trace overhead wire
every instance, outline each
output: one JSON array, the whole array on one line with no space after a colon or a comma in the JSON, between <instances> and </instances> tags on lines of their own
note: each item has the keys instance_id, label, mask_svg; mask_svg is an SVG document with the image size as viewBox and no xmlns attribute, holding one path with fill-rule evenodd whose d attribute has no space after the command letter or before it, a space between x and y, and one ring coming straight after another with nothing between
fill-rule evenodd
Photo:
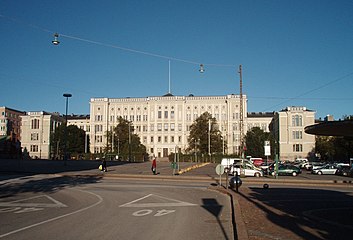
<instances>
[{"instance_id":1,"label":"overhead wire","mask_svg":"<svg viewBox=\"0 0 353 240\"><path fill-rule=\"evenodd\" d=\"M207 63L203 63L198 61L194 61L186 59L163 55L151 52L134 49L112 44L97 41L75 36L53 31L38 25L25 22L12 17L6 16L0 13L0 17L23 25L49 33L53 34L57 33L60 37L64 37L70 39L76 40L92 44L118 49L124 51L140 54L153 57L169 60L181 62L194 65L198 65L218 67L236 67L236 64L229 64ZM348 77L353 75L353 72L345 75L334 80L319 86L296 96L288 98L282 98L287 100L283 101L264 110L265 111L269 110L284 104L293 100L300 99L304 98L300 98L308 94L323 88L327 86L342 80ZM264 97L267 99L276 99L276 97ZM248 98L257 98L255 97L248 96ZM349 101L352 98L348 98Z\"/></svg>"}]
</instances>

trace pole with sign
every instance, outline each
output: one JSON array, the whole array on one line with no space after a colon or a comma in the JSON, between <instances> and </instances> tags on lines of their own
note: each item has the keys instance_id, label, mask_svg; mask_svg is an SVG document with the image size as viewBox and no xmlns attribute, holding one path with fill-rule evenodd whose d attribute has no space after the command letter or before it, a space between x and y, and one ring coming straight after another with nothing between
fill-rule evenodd
<instances>
[{"instance_id":1,"label":"pole with sign","mask_svg":"<svg viewBox=\"0 0 353 240\"><path fill-rule=\"evenodd\" d=\"M216 167L216 169L215 169L217 174L219 175L220 179L220 187L222 185L221 182L221 177L224 172L224 166L220 164L219 163Z\"/></svg>"},{"instance_id":2,"label":"pole with sign","mask_svg":"<svg viewBox=\"0 0 353 240\"><path fill-rule=\"evenodd\" d=\"M267 166L268 162L268 156L271 156L271 154L270 141L265 141L264 146L264 151L266 158L266 163L265 163Z\"/></svg>"}]
</instances>

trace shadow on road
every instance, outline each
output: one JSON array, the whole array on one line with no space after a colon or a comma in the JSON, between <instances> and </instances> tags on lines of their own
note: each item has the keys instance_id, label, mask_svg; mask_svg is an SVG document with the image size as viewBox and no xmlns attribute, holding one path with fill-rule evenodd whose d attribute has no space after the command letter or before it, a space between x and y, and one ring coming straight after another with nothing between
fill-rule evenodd
<instances>
[{"instance_id":1,"label":"shadow on road","mask_svg":"<svg viewBox=\"0 0 353 240\"><path fill-rule=\"evenodd\" d=\"M293 238L308 239L344 239L348 237L347 233L353 230L353 196L348 193L337 191L318 189L290 188L271 188L267 189L261 188L249 188L248 191L240 191L239 196L239 201L243 216L247 225L249 235L260 237L271 237L283 239Z\"/></svg>"},{"instance_id":2,"label":"shadow on road","mask_svg":"<svg viewBox=\"0 0 353 240\"><path fill-rule=\"evenodd\" d=\"M83 176L77 177L64 176L49 178L42 179L38 179L30 180L26 181L26 179L31 177L23 177L18 180L23 180L25 181L10 183L5 183L0 186L0 198L7 198L18 195L17 194L30 192L31 193L51 193L56 192L64 188L94 183L98 182L102 177L92 176Z\"/></svg>"},{"instance_id":3,"label":"shadow on road","mask_svg":"<svg viewBox=\"0 0 353 240\"><path fill-rule=\"evenodd\" d=\"M222 239L228 240L229 238L225 230L219 217L220 214L222 210L223 206L219 204L217 200L213 198L208 198L206 199L202 199L203 204L202 207L212 214L216 219L218 224L221 229L224 236L224 238Z\"/></svg>"}]
</instances>

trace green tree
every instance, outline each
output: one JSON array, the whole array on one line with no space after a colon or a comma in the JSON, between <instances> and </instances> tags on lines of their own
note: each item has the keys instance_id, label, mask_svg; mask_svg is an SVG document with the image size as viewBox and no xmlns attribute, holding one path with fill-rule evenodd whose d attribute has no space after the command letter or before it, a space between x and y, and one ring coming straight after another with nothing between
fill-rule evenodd
<instances>
[{"instance_id":1,"label":"green tree","mask_svg":"<svg viewBox=\"0 0 353 240\"><path fill-rule=\"evenodd\" d=\"M187 151L191 152L195 151L204 154L208 154L209 150L209 145L211 154L218 153L223 153L223 144L226 149L227 143L223 142L223 138L221 133L219 130L217 122L215 118L212 118L212 114L205 112L197 118L194 122L190 127L190 134L188 138L188 146ZM210 145L209 142L209 135L210 137Z\"/></svg>"},{"instance_id":2,"label":"green tree","mask_svg":"<svg viewBox=\"0 0 353 240\"><path fill-rule=\"evenodd\" d=\"M74 125L70 125L66 128L65 124L62 124L56 128L54 132L51 136L51 140L50 140L52 156L57 156L55 157L61 158L62 157L64 153L65 145L67 142L66 148L66 152L72 155L83 154L85 151L85 143L86 139L85 131L81 129ZM65 128L67 129L66 136L65 138ZM89 140L87 143L89 150Z\"/></svg>"},{"instance_id":3,"label":"green tree","mask_svg":"<svg viewBox=\"0 0 353 240\"><path fill-rule=\"evenodd\" d=\"M265 140L266 141L270 141L271 145L271 151L273 152L275 147L274 144L273 136L269 133L264 131L258 127L254 127L248 131L245 137L246 151L246 155L248 156L265 158L264 147Z\"/></svg>"},{"instance_id":4,"label":"green tree","mask_svg":"<svg viewBox=\"0 0 353 240\"><path fill-rule=\"evenodd\" d=\"M146 151L146 147L142 144L141 145L140 139L138 135L134 133L135 128L132 123L120 117L118 120L118 124L113 130L107 133L108 142L108 146L105 148L106 152L112 152L118 155L120 159L133 160L138 159L136 160L141 160L147 155Z\"/></svg>"}]
</instances>

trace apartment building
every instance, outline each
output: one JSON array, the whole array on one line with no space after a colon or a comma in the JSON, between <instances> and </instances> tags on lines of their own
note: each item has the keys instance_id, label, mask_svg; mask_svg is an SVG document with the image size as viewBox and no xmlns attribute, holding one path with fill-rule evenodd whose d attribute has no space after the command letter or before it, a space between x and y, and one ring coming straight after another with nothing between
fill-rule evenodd
<instances>
[{"instance_id":1,"label":"apartment building","mask_svg":"<svg viewBox=\"0 0 353 240\"><path fill-rule=\"evenodd\" d=\"M176 147L185 152L188 145L187 139L189 135L190 127L193 123L202 113L207 112L211 113L216 119L218 123L218 127L223 134L228 144L228 154L238 153L240 145L240 96L235 94L220 96L175 96L168 94L163 96L136 98L91 98L90 103L90 138L91 140L90 149L92 153L101 153L107 143L106 132L111 130L117 125L119 116L133 123L135 129L135 133L139 135L141 143L145 145L149 154L159 157L165 157L174 152ZM246 95L243 95L243 112L247 113L247 102ZM244 113L244 134L247 130L247 115Z\"/></svg>"},{"instance_id":2,"label":"apartment building","mask_svg":"<svg viewBox=\"0 0 353 240\"><path fill-rule=\"evenodd\" d=\"M60 113L50 113L42 111L37 112L27 112L27 115L21 116L22 120L21 132L22 134L22 149L26 149L28 153L31 158L48 159L52 158L50 153L54 153L55 146L50 146L50 137L51 135L59 125L65 122L65 119L58 114Z\"/></svg>"},{"instance_id":3,"label":"apartment building","mask_svg":"<svg viewBox=\"0 0 353 240\"><path fill-rule=\"evenodd\" d=\"M25 112L5 107L0 107L0 137L5 136L9 137L15 141L20 141L21 139L21 116L25 115Z\"/></svg>"},{"instance_id":4,"label":"apartment building","mask_svg":"<svg viewBox=\"0 0 353 240\"><path fill-rule=\"evenodd\" d=\"M306 126L315 124L315 112L304 107L292 106L293 107L288 107L276 113L275 114L270 127L274 134L276 140L279 144L279 154L281 160L293 160L297 158L305 158L310 156L315 147L315 135L306 134L304 130Z\"/></svg>"}]
</instances>

